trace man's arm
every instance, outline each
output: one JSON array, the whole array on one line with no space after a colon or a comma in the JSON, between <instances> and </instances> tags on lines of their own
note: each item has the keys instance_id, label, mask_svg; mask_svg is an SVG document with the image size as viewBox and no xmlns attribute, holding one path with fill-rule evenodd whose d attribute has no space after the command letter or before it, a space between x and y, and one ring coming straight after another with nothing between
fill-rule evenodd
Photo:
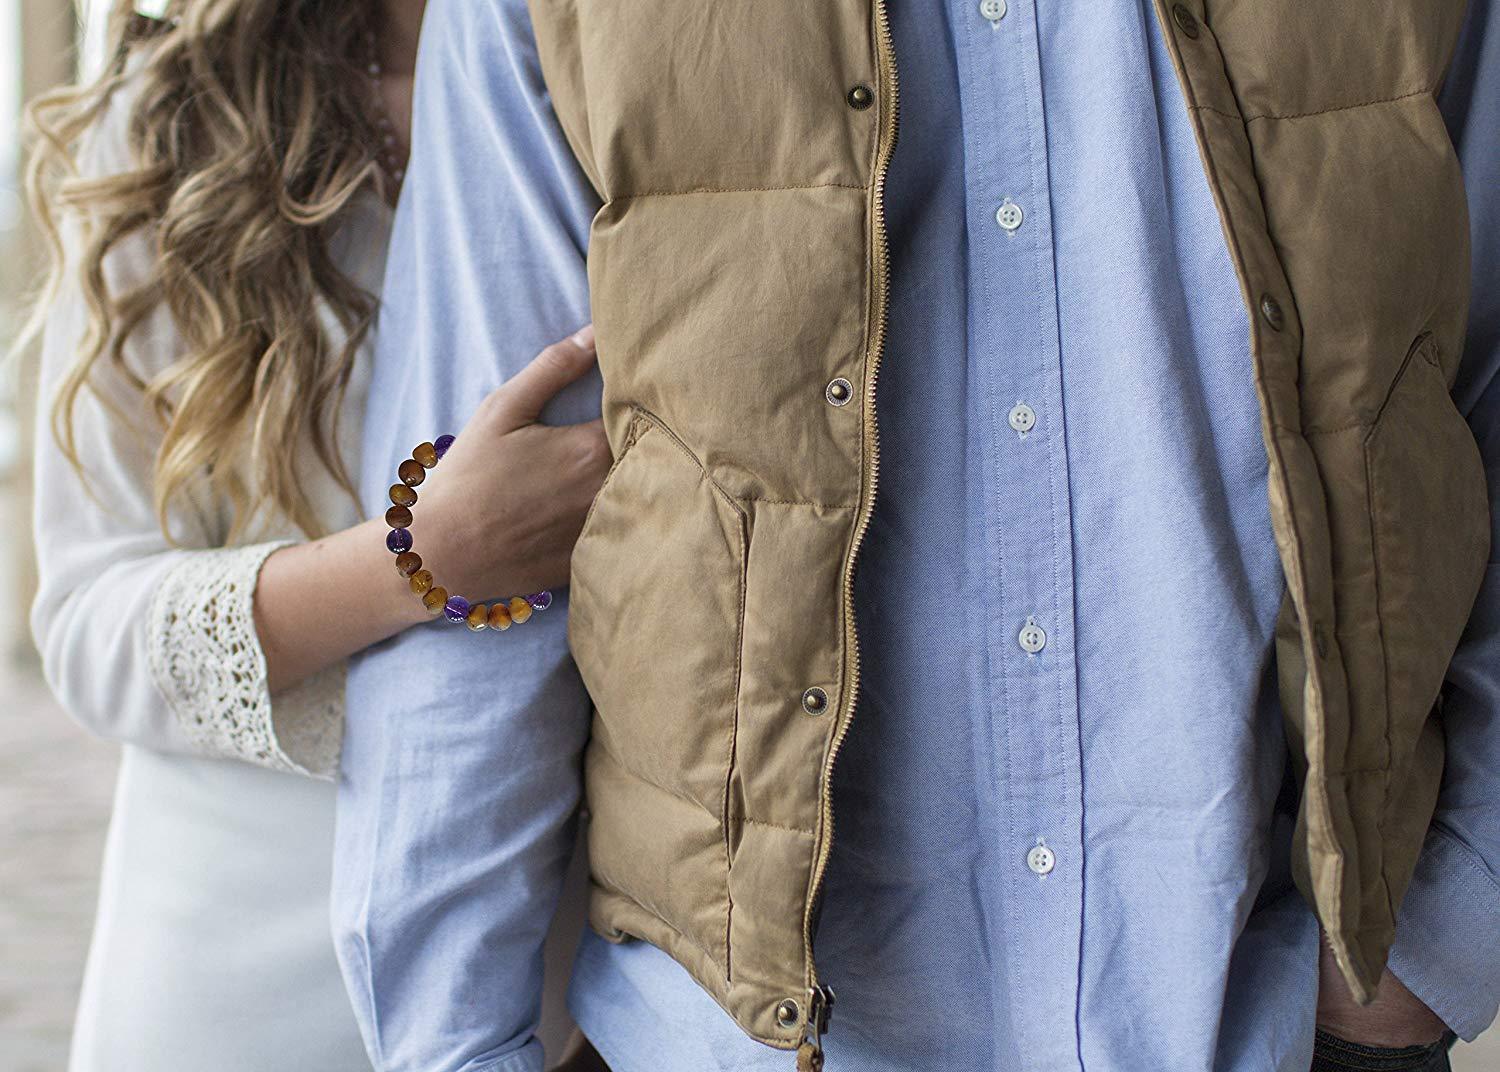
<instances>
[{"instance_id":1,"label":"man's arm","mask_svg":"<svg viewBox=\"0 0 1500 1072\"><path fill-rule=\"evenodd\" d=\"M1455 397L1475 433L1486 466L1494 521L1490 564L1467 631L1447 677L1450 691L1442 714L1447 740L1447 765L1437 814L1401 913L1390 963L1393 973L1460 1036L1470 1040L1490 1024L1500 1006L1500 10L1488 0L1471 0L1467 27L1442 95L1443 108L1463 162L1471 214L1474 286L1468 335Z\"/></svg>"},{"instance_id":2,"label":"man's arm","mask_svg":"<svg viewBox=\"0 0 1500 1072\"><path fill-rule=\"evenodd\" d=\"M477 635L443 624L417 628L367 652L351 665L339 804L332 911L338 954L373 1061L384 1072L532 1072L543 1066L534 1032L539 1013L543 944L573 843L589 702L566 649L566 597L521 629ZM362 489L369 510L382 512L393 472L413 445L459 428L481 399L548 344L589 321L584 252L596 201L565 143L547 101L524 0L435 0L428 7L418 65L411 160L389 255L362 459ZM559 424L598 416L599 383L593 375L561 396L545 419Z\"/></svg>"}]
</instances>

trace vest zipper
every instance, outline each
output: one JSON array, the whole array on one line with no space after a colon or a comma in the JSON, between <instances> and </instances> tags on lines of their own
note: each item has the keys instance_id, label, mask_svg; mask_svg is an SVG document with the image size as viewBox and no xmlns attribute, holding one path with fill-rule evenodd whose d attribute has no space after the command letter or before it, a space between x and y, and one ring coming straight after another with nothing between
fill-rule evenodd
<instances>
[{"instance_id":1,"label":"vest zipper","mask_svg":"<svg viewBox=\"0 0 1500 1072\"><path fill-rule=\"evenodd\" d=\"M808 1008L805 1038L797 1050L797 1072L823 1072L823 1054L821 1046L821 1036L827 1029L834 1000L833 991L827 987L815 986L808 990Z\"/></svg>"},{"instance_id":2,"label":"vest zipper","mask_svg":"<svg viewBox=\"0 0 1500 1072\"><path fill-rule=\"evenodd\" d=\"M804 1040L797 1052L797 1072L821 1072L823 1065L821 1037L828 1027L833 1001L833 990L819 984L813 951L813 932L834 834L831 779L833 767L853 717L859 685L860 657L854 610L854 570L871 518L878 484L880 457L875 403L879 366L884 352L890 291L888 238L884 204L886 178L898 135L899 89L892 34L885 0L874 0L877 45L877 59L884 96L872 193L874 289L870 313L870 351L862 411L864 441L868 455L853 541L843 575L842 592L847 659L842 710L822 772L820 829L823 833L816 851L812 882L804 919L804 948L808 988L807 1017Z\"/></svg>"}]
</instances>

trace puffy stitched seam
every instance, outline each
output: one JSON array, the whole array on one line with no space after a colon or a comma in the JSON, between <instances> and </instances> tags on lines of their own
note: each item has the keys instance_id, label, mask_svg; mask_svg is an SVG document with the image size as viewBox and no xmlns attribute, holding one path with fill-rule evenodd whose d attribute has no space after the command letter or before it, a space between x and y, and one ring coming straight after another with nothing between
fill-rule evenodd
<instances>
[{"instance_id":1,"label":"puffy stitched seam","mask_svg":"<svg viewBox=\"0 0 1500 1072\"><path fill-rule=\"evenodd\" d=\"M748 824L807 837L816 837L815 831L797 828L748 817L742 817L741 822Z\"/></svg>"},{"instance_id":2,"label":"puffy stitched seam","mask_svg":"<svg viewBox=\"0 0 1500 1072\"><path fill-rule=\"evenodd\" d=\"M1309 118L1403 101L1422 96L1431 96L1435 91L1433 87L1426 87L1391 96L1355 102L1299 113L1261 113L1247 117L1225 111L1210 105L1200 104L1190 105L1190 110L1213 113L1222 117L1247 124L1259 121L1276 121Z\"/></svg>"},{"instance_id":3,"label":"puffy stitched seam","mask_svg":"<svg viewBox=\"0 0 1500 1072\"><path fill-rule=\"evenodd\" d=\"M737 501L744 502L753 502L766 505L781 506L806 507L816 509L846 512L856 510L858 505L832 504L808 500L773 499L753 496L740 496Z\"/></svg>"},{"instance_id":4,"label":"puffy stitched seam","mask_svg":"<svg viewBox=\"0 0 1500 1072\"><path fill-rule=\"evenodd\" d=\"M1281 431L1311 439L1352 431L1367 431L1374 426L1374 420L1364 419L1359 419L1342 424L1326 426L1315 426L1298 429L1279 424L1275 426Z\"/></svg>"},{"instance_id":5,"label":"puffy stitched seam","mask_svg":"<svg viewBox=\"0 0 1500 1072\"><path fill-rule=\"evenodd\" d=\"M641 899L599 876L596 870L589 875L592 882L608 893L626 900L651 917L687 944L699 952L718 968L724 970L724 966L713 952L685 933L678 927L665 918L661 911L644 903ZM730 981L726 971L724 980L727 986Z\"/></svg>"},{"instance_id":6,"label":"puffy stitched seam","mask_svg":"<svg viewBox=\"0 0 1500 1072\"><path fill-rule=\"evenodd\" d=\"M707 806L683 792L664 785L646 775L624 760L615 749L610 746L606 739L597 734L593 734L590 739L591 743L596 745L625 773L665 794L695 807L711 818L717 823L721 821L720 816Z\"/></svg>"},{"instance_id":7,"label":"puffy stitched seam","mask_svg":"<svg viewBox=\"0 0 1500 1072\"><path fill-rule=\"evenodd\" d=\"M777 186L743 187L705 187L676 190L666 190L646 191L614 195L604 202L604 207L622 201L664 197L680 197L707 194L767 193L828 189L843 189L855 191L866 191L870 188L865 185L832 182L828 183L800 184Z\"/></svg>"}]
</instances>

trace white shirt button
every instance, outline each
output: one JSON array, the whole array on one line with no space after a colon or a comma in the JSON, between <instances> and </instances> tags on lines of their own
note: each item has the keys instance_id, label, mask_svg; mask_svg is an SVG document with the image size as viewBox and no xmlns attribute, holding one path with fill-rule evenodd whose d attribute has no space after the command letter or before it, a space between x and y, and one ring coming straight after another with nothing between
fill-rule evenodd
<instances>
[{"instance_id":1,"label":"white shirt button","mask_svg":"<svg viewBox=\"0 0 1500 1072\"><path fill-rule=\"evenodd\" d=\"M1056 863L1055 853L1044 845L1036 845L1028 853L1026 859L1027 866L1034 873L1040 876L1048 875L1054 868Z\"/></svg>"},{"instance_id":2,"label":"white shirt button","mask_svg":"<svg viewBox=\"0 0 1500 1072\"><path fill-rule=\"evenodd\" d=\"M1006 199L996 212L997 223L1007 232L1015 232L1021 225L1024 218L1024 212L1018 204Z\"/></svg>"},{"instance_id":3,"label":"white shirt button","mask_svg":"<svg viewBox=\"0 0 1500 1072\"><path fill-rule=\"evenodd\" d=\"M979 11L983 17L993 23L997 23L1005 17L1008 9L1005 0L981 0Z\"/></svg>"},{"instance_id":4,"label":"white shirt button","mask_svg":"<svg viewBox=\"0 0 1500 1072\"><path fill-rule=\"evenodd\" d=\"M1035 427L1037 419L1035 412L1030 406L1022 402L1016 404L1010 411L1008 417L1009 425L1017 432L1024 435Z\"/></svg>"},{"instance_id":5,"label":"white shirt button","mask_svg":"<svg viewBox=\"0 0 1500 1072\"><path fill-rule=\"evenodd\" d=\"M1033 655L1038 653L1045 647L1047 640L1047 634L1040 626L1029 620L1018 633L1018 642L1021 648L1026 652Z\"/></svg>"}]
</instances>

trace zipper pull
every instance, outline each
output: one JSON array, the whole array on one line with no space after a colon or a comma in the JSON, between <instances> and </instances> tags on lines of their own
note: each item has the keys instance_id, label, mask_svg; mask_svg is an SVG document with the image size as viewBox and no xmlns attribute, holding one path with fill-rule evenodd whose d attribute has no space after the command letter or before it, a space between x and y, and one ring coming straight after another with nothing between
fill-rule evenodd
<instances>
[{"instance_id":1,"label":"zipper pull","mask_svg":"<svg viewBox=\"0 0 1500 1072\"><path fill-rule=\"evenodd\" d=\"M828 1029L835 997L831 987L819 986L809 989L807 1036L797 1050L797 1072L823 1072L824 1060L821 1037Z\"/></svg>"},{"instance_id":2,"label":"zipper pull","mask_svg":"<svg viewBox=\"0 0 1500 1072\"><path fill-rule=\"evenodd\" d=\"M797 1072L823 1072L824 1064L823 1052L820 1047L810 1041L804 1041L799 1047L797 1053Z\"/></svg>"}]
</instances>

